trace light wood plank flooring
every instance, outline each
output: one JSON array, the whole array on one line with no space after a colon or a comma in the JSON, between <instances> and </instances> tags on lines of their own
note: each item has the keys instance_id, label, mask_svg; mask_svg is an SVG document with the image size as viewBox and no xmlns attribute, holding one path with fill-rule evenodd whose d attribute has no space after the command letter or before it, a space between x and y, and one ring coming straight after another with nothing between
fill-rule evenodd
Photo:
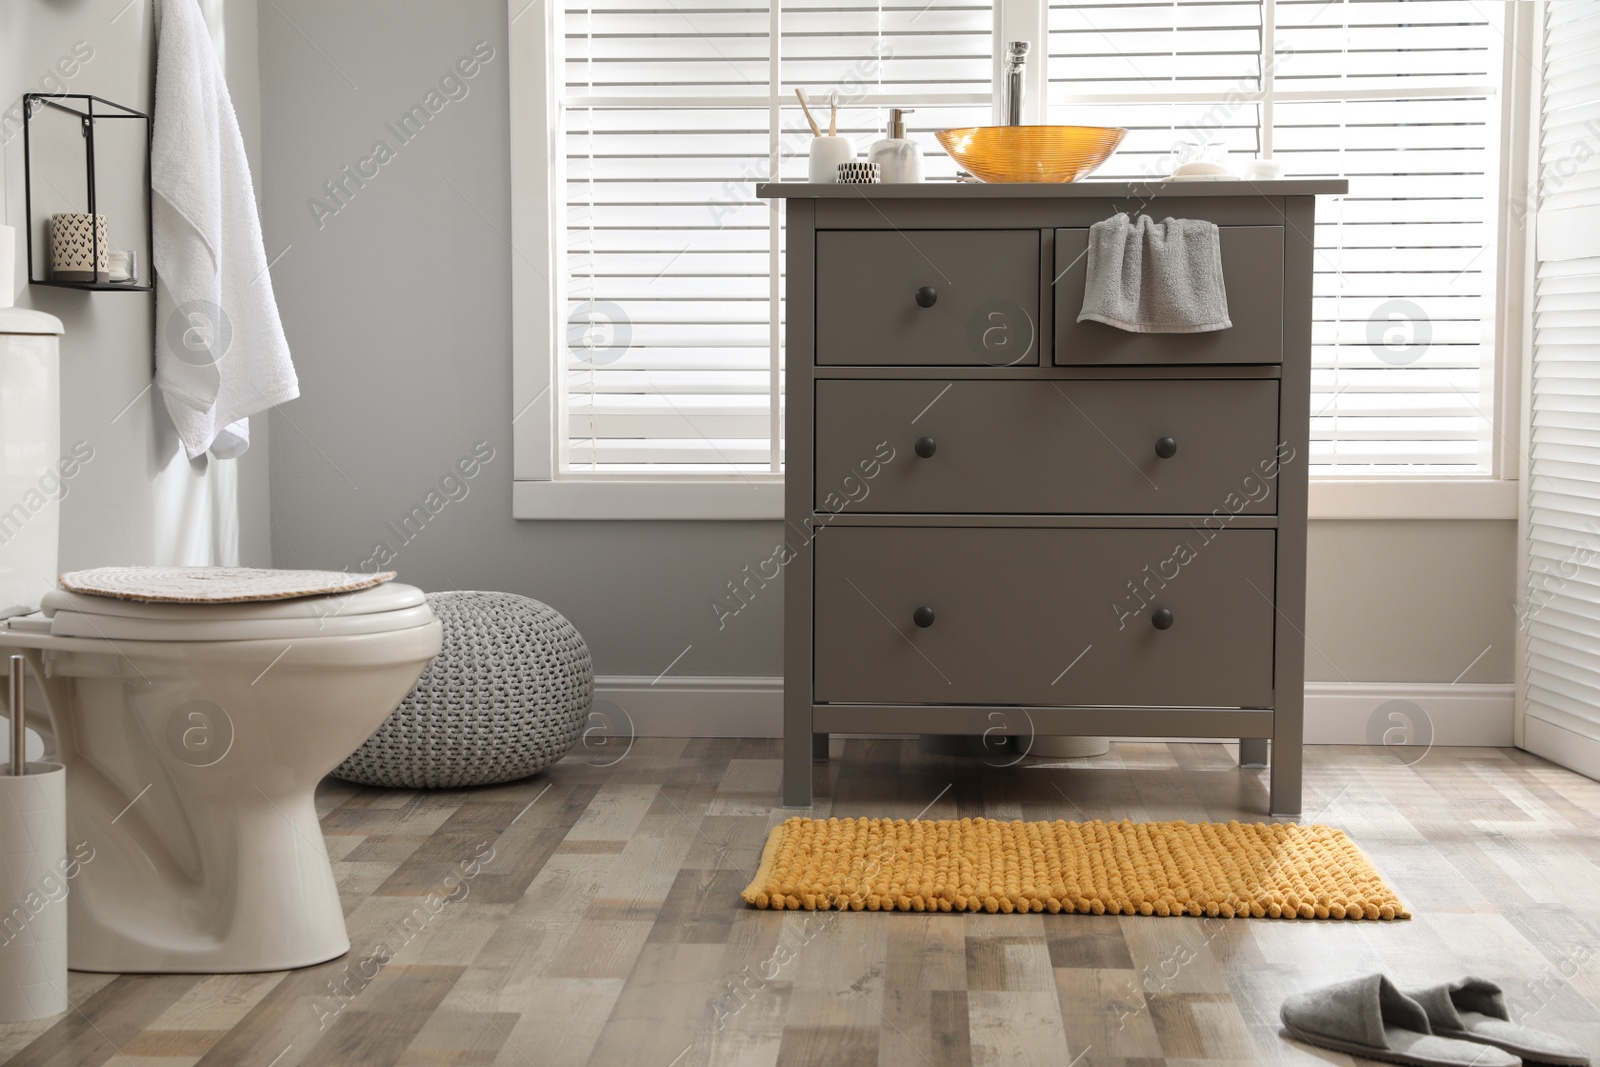
<instances>
[{"instance_id":1,"label":"light wood plank flooring","mask_svg":"<svg viewBox=\"0 0 1600 1067\"><path fill-rule=\"evenodd\" d=\"M1435 750L1410 767L1380 749L1308 748L1306 818L1347 829L1417 913L1412 923L1319 923L1071 916L764 913L738 901L768 830L789 813L777 808L779 749L777 741L641 739L623 759L570 757L543 776L479 791L407 792L325 783L318 797L355 948L347 958L297 972L238 976L71 976L72 1011L58 1021L0 1027L0 1061L15 1065L295 1067L299 1065L507 1065L513 1067L760 1065L848 1067L1352 1063L1282 1037L1276 1007L1288 992L1380 969L1405 985L1475 973L1502 982L1520 1014L1600 1051L1600 786L1514 750ZM831 762L818 768L818 815L1256 821L1266 805L1263 773L1237 770L1231 745L1121 743L1099 760L1031 760L1006 768L920 753L914 742L834 739Z\"/></svg>"}]
</instances>

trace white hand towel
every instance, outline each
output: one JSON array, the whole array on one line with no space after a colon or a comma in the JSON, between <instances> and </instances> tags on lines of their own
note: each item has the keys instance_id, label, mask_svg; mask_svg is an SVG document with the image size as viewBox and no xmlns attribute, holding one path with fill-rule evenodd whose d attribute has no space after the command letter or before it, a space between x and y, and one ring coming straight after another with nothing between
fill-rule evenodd
<instances>
[{"instance_id":1,"label":"white hand towel","mask_svg":"<svg viewBox=\"0 0 1600 1067\"><path fill-rule=\"evenodd\" d=\"M1219 227L1209 221L1169 218L1159 223L1142 214L1134 224L1124 212L1090 227L1084 301L1076 321L1098 321L1126 331L1145 333L1199 333L1231 328L1220 255Z\"/></svg>"},{"instance_id":2,"label":"white hand towel","mask_svg":"<svg viewBox=\"0 0 1600 1067\"><path fill-rule=\"evenodd\" d=\"M298 385L273 293L244 146L223 73L196 0L156 0L155 13L157 40L156 102L152 125L153 259L157 275L156 378L172 420L191 460L209 451L216 458L232 458L248 448L248 417L298 396Z\"/></svg>"}]
</instances>

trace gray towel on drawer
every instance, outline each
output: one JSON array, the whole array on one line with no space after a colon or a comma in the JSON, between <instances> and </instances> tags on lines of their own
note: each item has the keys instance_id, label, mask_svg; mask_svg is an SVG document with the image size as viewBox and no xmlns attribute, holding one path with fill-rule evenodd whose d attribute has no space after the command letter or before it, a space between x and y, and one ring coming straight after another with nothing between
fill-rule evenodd
<instances>
[{"instance_id":1,"label":"gray towel on drawer","mask_svg":"<svg viewBox=\"0 0 1600 1067\"><path fill-rule=\"evenodd\" d=\"M1169 218L1159 223L1142 214L1134 222L1123 212L1093 225L1089 231L1085 295L1077 321L1098 321L1126 331L1145 333L1199 333L1231 328L1220 257L1220 237L1217 225L1203 220Z\"/></svg>"}]
</instances>

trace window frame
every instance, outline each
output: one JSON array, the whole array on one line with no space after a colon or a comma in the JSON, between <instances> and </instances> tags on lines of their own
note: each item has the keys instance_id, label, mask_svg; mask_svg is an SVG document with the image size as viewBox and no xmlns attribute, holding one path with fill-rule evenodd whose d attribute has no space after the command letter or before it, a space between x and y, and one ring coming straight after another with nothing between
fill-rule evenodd
<instances>
[{"instance_id":1,"label":"window frame","mask_svg":"<svg viewBox=\"0 0 1600 1067\"><path fill-rule=\"evenodd\" d=\"M513 517L532 520L782 520L783 473L708 475L616 475L562 472L558 363L564 347L560 329L562 241L563 121L560 79L564 60L559 4L508 4L511 235L512 320ZM1526 220L1509 190L1528 187L1532 173L1527 100L1533 77L1529 64L1517 62L1516 4L1501 0L1506 9L1500 99L1495 284L1489 315L1492 398L1483 416L1491 421L1491 474L1484 476L1311 477L1310 519L1516 519L1518 511L1519 448L1527 283ZM1048 0L995 0L995 38L1047 40ZM1274 91L1270 72L1275 0L1265 0L1263 36L1265 83L1259 93L1245 95L1261 101L1270 146L1271 103L1304 95ZM1031 63L1026 121L1039 121L1040 109L1048 107L1048 70L1041 62ZM771 48L768 106L779 107L778 47ZM960 102L999 105L992 87L987 100L965 95ZM770 23L774 41L778 41L778 5L772 3ZM772 229L781 226L781 203L770 204ZM1167 97L1116 94L1117 99L1163 100ZM871 95L861 103L900 103ZM778 323L772 323L772 345L778 345ZM1001 77L996 48L995 82ZM1089 100L1112 102L1098 93Z\"/></svg>"}]
</instances>

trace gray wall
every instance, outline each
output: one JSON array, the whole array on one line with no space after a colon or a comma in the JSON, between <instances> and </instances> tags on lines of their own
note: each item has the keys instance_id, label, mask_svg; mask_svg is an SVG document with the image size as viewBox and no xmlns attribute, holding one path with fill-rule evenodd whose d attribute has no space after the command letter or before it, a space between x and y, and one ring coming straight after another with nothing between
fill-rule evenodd
<instances>
[{"instance_id":1,"label":"gray wall","mask_svg":"<svg viewBox=\"0 0 1600 1067\"><path fill-rule=\"evenodd\" d=\"M1511 606L1515 581L1516 522L1507 521L1321 521L1310 524L1308 548L1307 678L1313 681L1360 681L1492 683L1512 681L1515 619Z\"/></svg>"},{"instance_id":2,"label":"gray wall","mask_svg":"<svg viewBox=\"0 0 1600 1067\"><path fill-rule=\"evenodd\" d=\"M61 515L61 565L64 570L96 565L207 562L210 549L236 538L241 563L264 565L269 561L267 421L253 419L253 448L223 471L183 460L159 399L148 387L153 373L152 293L89 293L27 285L22 138L18 131L6 139L0 189L6 223L18 227L18 305L38 308L62 318L62 435L64 448L85 440L95 456L69 484ZM135 0L130 6L86 0L8 0L0 5L0 107L20 117L20 95L28 90L90 93L149 112L153 102L153 19L149 0ZM227 0L228 76L252 160L258 160L259 105L256 74L256 0ZM142 217L132 218L132 204L142 212L142 156L124 159L108 152L99 160L101 194L113 245L143 247ZM93 55L64 78L55 65L78 45ZM65 165L36 142L40 166Z\"/></svg>"},{"instance_id":3,"label":"gray wall","mask_svg":"<svg viewBox=\"0 0 1600 1067\"><path fill-rule=\"evenodd\" d=\"M273 274L304 395L274 415L272 474L273 553L277 566L359 567L380 540L398 551L392 563L404 579L428 589L494 588L535 596L558 606L584 632L603 674L657 675L688 647L673 675L781 675L781 590L768 586L720 630L708 602L782 540L779 523L536 523L511 520L509 208L505 0L422 2L275 0L260 13L265 224L270 252L291 246ZM1462 681L1510 680L1513 522L1337 522L1312 526L1308 676L1317 681L1451 681L1487 645L1493 646ZM448 103L420 134L321 222L307 203L345 168L370 155L375 140L396 141L385 127L423 97L445 70L481 40L496 50L463 99ZM496 454L460 501L448 503L405 545L390 531L480 439Z\"/></svg>"},{"instance_id":4,"label":"gray wall","mask_svg":"<svg viewBox=\"0 0 1600 1067\"><path fill-rule=\"evenodd\" d=\"M708 603L745 566L767 559L778 539L777 523L530 523L511 519L509 211L506 2L319 3L314 0L277 0L260 8L265 224L269 249L291 246L273 273L303 395L274 415L272 504L274 559L279 566L359 567L380 540L398 551L392 565L405 580L429 589L490 588L532 595L559 607L582 630L603 673L659 674L691 643L674 674L779 674L781 611L776 587L718 632ZM496 50L462 98L450 103L404 147L388 129L482 40ZM400 522L479 440L489 442L495 458L406 545L384 525ZM379 138L396 147L396 156L320 226L307 203L344 169L369 156Z\"/></svg>"}]
</instances>

